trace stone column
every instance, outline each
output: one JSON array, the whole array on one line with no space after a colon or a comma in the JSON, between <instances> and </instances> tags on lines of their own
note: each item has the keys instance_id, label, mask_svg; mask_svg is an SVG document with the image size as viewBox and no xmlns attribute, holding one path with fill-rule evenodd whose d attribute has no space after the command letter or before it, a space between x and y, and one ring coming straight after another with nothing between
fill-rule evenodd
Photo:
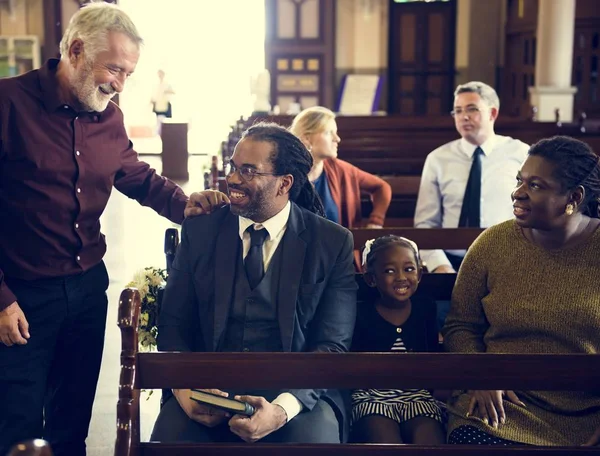
<instances>
[{"instance_id":1,"label":"stone column","mask_svg":"<svg viewBox=\"0 0 600 456\"><path fill-rule=\"evenodd\" d=\"M555 121L555 109L560 109L560 121L570 123L573 119L573 109L574 95L577 89L571 86L574 40L576 0L539 0L535 76L535 87L530 87L530 99L531 105L537 108L537 121Z\"/></svg>"}]
</instances>

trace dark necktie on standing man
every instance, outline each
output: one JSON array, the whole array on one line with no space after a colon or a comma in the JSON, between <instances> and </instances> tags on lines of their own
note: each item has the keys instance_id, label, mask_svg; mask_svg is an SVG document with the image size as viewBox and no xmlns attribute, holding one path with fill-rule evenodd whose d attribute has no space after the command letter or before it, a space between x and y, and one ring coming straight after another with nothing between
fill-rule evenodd
<instances>
[{"instance_id":1,"label":"dark necktie on standing man","mask_svg":"<svg viewBox=\"0 0 600 456\"><path fill-rule=\"evenodd\" d=\"M251 225L245 230L250 234L251 240L250 248L244 262L247 278L251 289L254 289L260 282L264 276L263 245L265 240L268 235L268 231L265 228L257 230Z\"/></svg>"},{"instance_id":2,"label":"dark necktie on standing man","mask_svg":"<svg viewBox=\"0 0 600 456\"><path fill-rule=\"evenodd\" d=\"M481 178L482 172L481 157L484 151L478 146L473 153L472 164L466 188L459 220L459 227L480 227L481 186Z\"/></svg>"}]
</instances>

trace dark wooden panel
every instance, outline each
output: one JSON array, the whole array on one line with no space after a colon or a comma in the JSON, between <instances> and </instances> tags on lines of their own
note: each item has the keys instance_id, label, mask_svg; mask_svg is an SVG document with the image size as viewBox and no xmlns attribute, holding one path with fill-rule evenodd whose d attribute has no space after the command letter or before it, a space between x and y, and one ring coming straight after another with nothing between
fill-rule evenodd
<instances>
[{"instance_id":1,"label":"dark wooden panel","mask_svg":"<svg viewBox=\"0 0 600 456\"><path fill-rule=\"evenodd\" d=\"M50 58L57 58L60 56L59 49L59 44L62 37L62 0L43 0L44 22L44 44L41 51L43 61L44 61Z\"/></svg>"},{"instance_id":2,"label":"dark wooden panel","mask_svg":"<svg viewBox=\"0 0 600 456\"><path fill-rule=\"evenodd\" d=\"M438 115L451 110L451 105L454 75L455 13L456 5L454 0L446 2L424 2L398 3L390 0L389 5L389 101L388 112L403 115ZM433 92L429 89L431 84L441 86L441 90ZM432 83L428 80L433 77L439 80Z\"/></svg>"},{"instance_id":3,"label":"dark wooden panel","mask_svg":"<svg viewBox=\"0 0 600 456\"><path fill-rule=\"evenodd\" d=\"M319 59L319 69L313 72L319 76L319 90L313 95L317 97L318 104L334 109L334 95L333 91L334 83L335 51L335 2L326 0L318 0L319 32L319 38L306 38L280 39L277 34L277 17L278 13L277 0L265 0L266 12L266 22L267 30L265 44L265 60L267 67L271 74L271 103L276 104L280 96L292 96L296 102L300 102L302 96L309 95L304 93L283 93L278 90L277 83L279 74L288 74L288 70L278 69L276 62L280 59L302 58L307 59ZM299 37L299 30L302 26L301 16L297 15L295 24L296 32L295 36ZM290 1L299 12L301 7L300 2Z\"/></svg>"},{"instance_id":4,"label":"dark wooden panel","mask_svg":"<svg viewBox=\"0 0 600 456\"><path fill-rule=\"evenodd\" d=\"M355 249L361 249L367 240L376 238L385 234L392 234L408 238L412 240L422 249L465 249L469 247L478 236L482 233L483 229L477 228L434 228L430 229L410 228L384 228L383 230L379 229L352 229Z\"/></svg>"},{"instance_id":5,"label":"dark wooden panel","mask_svg":"<svg viewBox=\"0 0 600 456\"><path fill-rule=\"evenodd\" d=\"M576 391L582 390L595 391L600 383L600 355L549 355L500 354L408 353L400 357L393 353L201 353L181 353L159 352L138 354L138 372L136 388L145 388L237 388L242 384L246 388L336 388L351 389L358 388L493 389L527 390L532 389Z\"/></svg>"}]
</instances>

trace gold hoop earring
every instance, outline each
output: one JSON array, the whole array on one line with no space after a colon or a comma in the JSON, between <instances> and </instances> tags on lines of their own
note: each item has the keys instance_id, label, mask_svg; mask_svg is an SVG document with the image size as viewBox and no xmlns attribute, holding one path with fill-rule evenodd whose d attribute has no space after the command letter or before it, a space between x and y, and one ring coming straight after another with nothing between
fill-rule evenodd
<instances>
[{"instance_id":1,"label":"gold hoop earring","mask_svg":"<svg viewBox=\"0 0 600 456\"><path fill-rule=\"evenodd\" d=\"M565 214L571 216L574 212L575 207L574 206L573 204L567 204L565 211Z\"/></svg>"}]
</instances>

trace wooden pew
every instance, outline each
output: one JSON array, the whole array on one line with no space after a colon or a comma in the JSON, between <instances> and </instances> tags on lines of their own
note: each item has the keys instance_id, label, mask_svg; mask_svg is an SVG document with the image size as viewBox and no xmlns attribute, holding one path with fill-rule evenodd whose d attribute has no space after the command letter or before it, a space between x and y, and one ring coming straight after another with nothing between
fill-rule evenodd
<instances>
[{"instance_id":1,"label":"wooden pew","mask_svg":"<svg viewBox=\"0 0 600 456\"><path fill-rule=\"evenodd\" d=\"M468 456L485 454L501 456L529 456L542 455L567 456L600 455L600 448L566 447L491 447L448 445L436 447L409 445L342 444L319 445L305 444L165 444L158 442L140 442L139 419L139 389L210 387L231 388L313 388L318 387L351 389L368 387L373 388L506 389L578 390L593 391L600 383L600 355L422 354L407 354L400 357L391 353L366 354L362 353L141 353L137 352L137 328L140 305L139 293L134 289L127 289L122 292L119 304L118 321L122 334L121 372L117 410L117 436L114 456L219 455L225 456L242 455L269 456L273 455L304 456L315 454L326 456L356 455L373 456L398 454L406 456ZM448 275L431 275L428 280L448 280Z\"/></svg>"},{"instance_id":2,"label":"wooden pew","mask_svg":"<svg viewBox=\"0 0 600 456\"><path fill-rule=\"evenodd\" d=\"M426 157L432 151L443 144L458 138L453 121L449 115L436 117L374 116L338 116L337 121L339 134L342 139L339 148L339 157L372 174L394 176L399 183L406 177L413 183L420 177ZM598 153L600 149L600 132L598 120L587 119L569 124L552 122L535 122L525 119L508 117L501 115L495 126L498 133L516 138L531 144L543 138L559 134L572 136L587 142ZM392 200L386 216L393 224L412 225L418 190L418 185L409 191L402 190L398 193L393 189ZM242 132L252 124L263 120L272 121L288 127L294 118L290 115L255 117L245 119L241 118L234 126L228 140L223 143L222 153L224 160L230 155ZM361 208L363 216L367 219L373 206L368 198L363 198Z\"/></svg>"},{"instance_id":3,"label":"wooden pew","mask_svg":"<svg viewBox=\"0 0 600 456\"><path fill-rule=\"evenodd\" d=\"M405 237L412 240L418 245L420 249L444 249L448 250L457 249L467 249L484 230L481 228L456 228L452 229L448 228L443 229L439 228L426 229L418 228L389 228L385 227L382 229L368 229L360 228L351 230L354 238L354 249L361 251L366 241L372 239L386 235L395 235Z\"/></svg>"}]
</instances>

